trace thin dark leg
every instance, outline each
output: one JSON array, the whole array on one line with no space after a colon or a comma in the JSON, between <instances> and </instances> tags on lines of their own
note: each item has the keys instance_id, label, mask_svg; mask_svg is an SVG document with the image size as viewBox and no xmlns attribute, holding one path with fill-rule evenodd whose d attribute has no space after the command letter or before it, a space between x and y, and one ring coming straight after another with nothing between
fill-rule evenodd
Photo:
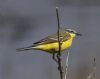
<instances>
[{"instance_id":1,"label":"thin dark leg","mask_svg":"<svg viewBox=\"0 0 100 79\"><path fill-rule=\"evenodd\" d=\"M55 55L57 54L53 53L52 55L52 59L56 62L58 62L58 60L57 60Z\"/></svg>"}]
</instances>

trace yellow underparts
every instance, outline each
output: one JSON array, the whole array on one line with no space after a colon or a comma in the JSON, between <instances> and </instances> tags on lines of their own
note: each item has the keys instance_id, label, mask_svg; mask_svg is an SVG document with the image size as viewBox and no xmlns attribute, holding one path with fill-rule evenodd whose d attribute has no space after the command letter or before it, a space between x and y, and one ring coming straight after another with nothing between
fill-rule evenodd
<instances>
[{"instance_id":1,"label":"yellow underparts","mask_svg":"<svg viewBox=\"0 0 100 79\"><path fill-rule=\"evenodd\" d=\"M59 49L59 46L57 42L53 43L52 43L41 45L39 45L35 47L32 48L34 49L41 50L51 53L57 53ZM71 46L73 39L74 38L70 38L69 40L62 42L61 43L61 51L62 51L69 48Z\"/></svg>"}]
</instances>

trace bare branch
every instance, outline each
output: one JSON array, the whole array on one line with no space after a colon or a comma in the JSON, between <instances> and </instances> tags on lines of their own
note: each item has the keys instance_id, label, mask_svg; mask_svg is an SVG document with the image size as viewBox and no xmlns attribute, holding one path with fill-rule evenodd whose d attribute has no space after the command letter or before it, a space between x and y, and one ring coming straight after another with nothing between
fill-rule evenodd
<instances>
[{"instance_id":1,"label":"bare branch","mask_svg":"<svg viewBox=\"0 0 100 79\"><path fill-rule=\"evenodd\" d=\"M67 79L68 68L68 64L69 56L69 50L67 53L66 64L65 68L64 79Z\"/></svg>"},{"instance_id":2,"label":"bare branch","mask_svg":"<svg viewBox=\"0 0 100 79\"><path fill-rule=\"evenodd\" d=\"M61 55L61 48L60 35L60 24L59 20L58 7L56 7L56 12L57 18L58 30L58 41L59 49L57 55L58 63L57 61L58 65L58 69L60 73L60 78L63 79L63 69L61 63L61 57L60 59Z\"/></svg>"}]
</instances>

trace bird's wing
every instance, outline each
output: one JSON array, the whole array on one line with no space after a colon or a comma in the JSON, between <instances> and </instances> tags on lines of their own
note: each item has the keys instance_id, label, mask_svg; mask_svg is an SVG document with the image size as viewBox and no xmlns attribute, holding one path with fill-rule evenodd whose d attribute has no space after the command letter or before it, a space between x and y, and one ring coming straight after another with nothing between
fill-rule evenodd
<instances>
[{"instance_id":1,"label":"bird's wing","mask_svg":"<svg viewBox=\"0 0 100 79\"><path fill-rule=\"evenodd\" d=\"M38 45L51 43L58 42L58 35L56 34L49 36L39 41L34 43L34 45ZM61 42L64 41L68 40L70 38L70 34L66 33L60 33L60 37L59 38Z\"/></svg>"}]
</instances>

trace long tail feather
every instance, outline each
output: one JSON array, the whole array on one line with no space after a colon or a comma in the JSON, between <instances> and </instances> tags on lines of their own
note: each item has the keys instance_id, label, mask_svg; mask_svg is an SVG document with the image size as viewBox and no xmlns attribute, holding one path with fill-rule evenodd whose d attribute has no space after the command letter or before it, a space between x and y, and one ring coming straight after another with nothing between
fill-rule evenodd
<instances>
[{"instance_id":1,"label":"long tail feather","mask_svg":"<svg viewBox=\"0 0 100 79\"><path fill-rule=\"evenodd\" d=\"M32 46L27 47L15 49L18 51L23 51L28 50L32 50Z\"/></svg>"}]
</instances>

